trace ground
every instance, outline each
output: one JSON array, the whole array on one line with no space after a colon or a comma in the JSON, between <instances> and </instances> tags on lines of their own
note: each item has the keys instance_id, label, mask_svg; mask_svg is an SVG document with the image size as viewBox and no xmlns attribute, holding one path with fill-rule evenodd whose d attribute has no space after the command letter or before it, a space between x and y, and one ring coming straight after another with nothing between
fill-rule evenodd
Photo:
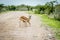
<instances>
[{"instance_id":1,"label":"ground","mask_svg":"<svg viewBox=\"0 0 60 40\"><path fill-rule=\"evenodd\" d=\"M22 16L27 16L28 17L30 15L26 12L22 11L10 11L12 12L3 13L5 14L0 14L0 40L55 40L54 35L51 29L46 26L48 25L44 25L41 21L41 18L40 18L35 15L30 14L31 15L32 15L31 21L29 22L31 22L31 26L25 27L25 24L21 22L20 23L19 17ZM20 26L21 23L22 26Z\"/></svg>"}]
</instances>

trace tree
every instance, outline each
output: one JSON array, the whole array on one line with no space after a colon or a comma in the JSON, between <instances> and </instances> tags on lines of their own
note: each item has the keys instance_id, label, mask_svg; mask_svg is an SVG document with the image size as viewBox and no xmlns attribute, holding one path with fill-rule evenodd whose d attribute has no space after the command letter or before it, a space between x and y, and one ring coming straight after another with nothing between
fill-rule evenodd
<instances>
[{"instance_id":1,"label":"tree","mask_svg":"<svg viewBox=\"0 0 60 40\"><path fill-rule=\"evenodd\" d=\"M60 20L60 4L59 4L55 6L55 11L54 18L58 20Z\"/></svg>"},{"instance_id":2,"label":"tree","mask_svg":"<svg viewBox=\"0 0 60 40\"><path fill-rule=\"evenodd\" d=\"M44 5L46 6L46 10L49 10L48 15L52 13L53 15L54 9L55 11L54 4L56 1L50 1L52 2L48 2Z\"/></svg>"},{"instance_id":3,"label":"tree","mask_svg":"<svg viewBox=\"0 0 60 40\"><path fill-rule=\"evenodd\" d=\"M17 8L13 5L7 7L9 11L10 10L15 10Z\"/></svg>"},{"instance_id":4,"label":"tree","mask_svg":"<svg viewBox=\"0 0 60 40\"><path fill-rule=\"evenodd\" d=\"M27 6L28 11L29 11L30 7L31 6Z\"/></svg>"},{"instance_id":5,"label":"tree","mask_svg":"<svg viewBox=\"0 0 60 40\"><path fill-rule=\"evenodd\" d=\"M4 4L0 4L0 12L1 12L4 6Z\"/></svg>"},{"instance_id":6,"label":"tree","mask_svg":"<svg viewBox=\"0 0 60 40\"><path fill-rule=\"evenodd\" d=\"M51 11L53 14L54 8L54 3L57 1L52 1L50 3L51 7Z\"/></svg>"}]
</instances>

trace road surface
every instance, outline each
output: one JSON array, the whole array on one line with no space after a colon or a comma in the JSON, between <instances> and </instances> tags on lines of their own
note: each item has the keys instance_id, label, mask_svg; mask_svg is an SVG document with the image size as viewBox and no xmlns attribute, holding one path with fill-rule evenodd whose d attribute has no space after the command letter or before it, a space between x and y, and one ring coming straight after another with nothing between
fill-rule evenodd
<instances>
[{"instance_id":1,"label":"road surface","mask_svg":"<svg viewBox=\"0 0 60 40\"><path fill-rule=\"evenodd\" d=\"M24 11L11 11L11 12L7 12L8 13L0 14L0 40L55 40L53 39L54 37L53 37L53 34L52 31L50 30L50 28L48 28L44 24L42 24L41 19L39 19L39 17L37 17L36 15L32 15L32 17L30 21L31 22L31 26L28 25L28 27L25 27L25 23L21 22L20 21L19 18L20 16L25 16L28 17L30 15L27 12L24 12ZM21 24L22 26L19 25ZM53 37L53 38L52 37Z\"/></svg>"}]
</instances>

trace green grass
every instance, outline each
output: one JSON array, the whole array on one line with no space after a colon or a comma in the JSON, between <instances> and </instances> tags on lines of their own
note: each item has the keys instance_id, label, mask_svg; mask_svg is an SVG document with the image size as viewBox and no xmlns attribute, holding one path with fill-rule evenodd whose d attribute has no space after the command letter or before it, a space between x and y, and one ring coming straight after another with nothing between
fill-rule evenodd
<instances>
[{"instance_id":1,"label":"green grass","mask_svg":"<svg viewBox=\"0 0 60 40\"><path fill-rule=\"evenodd\" d=\"M60 32L60 21L50 18L46 15L44 14L35 14L38 16L42 18L42 22L47 25L48 25L56 31L55 35L56 33L55 37L56 35L57 40L60 40L60 33L57 32Z\"/></svg>"},{"instance_id":2,"label":"green grass","mask_svg":"<svg viewBox=\"0 0 60 40\"><path fill-rule=\"evenodd\" d=\"M39 16L44 24L48 25L56 31L55 35L57 39L58 40L60 40L60 32L59 34L60 30L60 21L50 18L46 15L44 14L35 14L35 15Z\"/></svg>"},{"instance_id":3,"label":"green grass","mask_svg":"<svg viewBox=\"0 0 60 40\"><path fill-rule=\"evenodd\" d=\"M43 23L48 25L52 27L53 28L60 28L60 21L56 20L52 18L50 18L45 14L33 14L35 15L36 15L42 18L42 21ZM31 14L32 14L34 13L30 11L28 12Z\"/></svg>"},{"instance_id":4,"label":"green grass","mask_svg":"<svg viewBox=\"0 0 60 40\"><path fill-rule=\"evenodd\" d=\"M53 19L48 17L48 16L44 14L39 16L43 17L42 18L42 21L46 24L47 24L52 27L55 28L60 28L60 21Z\"/></svg>"},{"instance_id":5,"label":"green grass","mask_svg":"<svg viewBox=\"0 0 60 40\"><path fill-rule=\"evenodd\" d=\"M9 11L3 11L5 12L0 12L0 14L4 14L8 12L11 12Z\"/></svg>"},{"instance_id":6,"label":"green grass","mask_svg":"<svg viewBox=\"0 0 60 40\"><path fill-rule=\"evenodd\" d=\"M60 27L60 21L56 20L52 18L50 18L45 14L34 14L34 12L28 11L27 12L29 13L37 16L43 19L42 20L43 23L48 25L52 27L53 28L59 29Z\"/></svg>"}]
</instances>

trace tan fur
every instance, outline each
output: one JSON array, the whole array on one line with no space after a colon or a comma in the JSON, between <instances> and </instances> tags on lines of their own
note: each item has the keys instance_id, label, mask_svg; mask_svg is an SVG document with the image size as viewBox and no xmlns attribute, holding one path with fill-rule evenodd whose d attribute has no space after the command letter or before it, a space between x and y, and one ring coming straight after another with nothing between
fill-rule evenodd
<instances>
[{"instance_id":1,"label":"tan fur","mask_svg":"<svg viewBox=\"0 0 60 40\"><path fill-rule=\"evenodd\" d=\"M23 22L28 22L30 25L30 18L24 17L26 16L22 16L18 19Z\"/></svg>"}]
</instances>

